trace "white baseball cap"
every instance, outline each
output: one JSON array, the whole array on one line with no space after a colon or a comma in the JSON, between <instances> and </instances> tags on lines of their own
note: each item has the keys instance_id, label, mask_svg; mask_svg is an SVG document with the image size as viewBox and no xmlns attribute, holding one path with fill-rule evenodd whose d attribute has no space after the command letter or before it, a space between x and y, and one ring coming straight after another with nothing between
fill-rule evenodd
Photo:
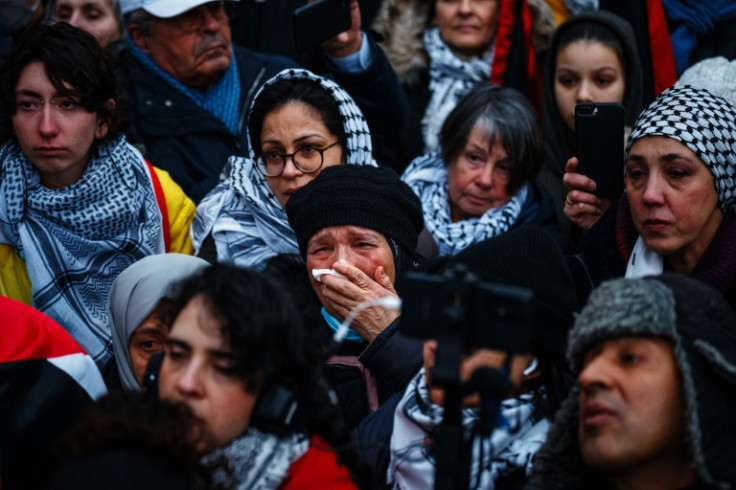
<instances>
[{"instance_id":1,"label":"white baseball cap","mask_svg":"<svg viewBox=\"0 0 736 490\"><path fill-rule=\"evenodd\" d=\"M160 18L171 18L201 5L212 2L214 0L119 0L121 12L123 15L140 8L153 15ZM238 0L228 0L231 1L240 1Z\"/></svg>"}]
</instances>

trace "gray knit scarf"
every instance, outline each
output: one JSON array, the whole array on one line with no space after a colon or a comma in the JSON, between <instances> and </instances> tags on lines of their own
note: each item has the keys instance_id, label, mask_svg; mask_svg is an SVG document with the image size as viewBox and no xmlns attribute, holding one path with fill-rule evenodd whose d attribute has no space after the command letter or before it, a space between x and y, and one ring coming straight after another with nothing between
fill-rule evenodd
<instances>
[{"instance_id":1,"label":"gray knit scarf","mask_svg":"<svg viewBox=\"0 0 736 490\"><path fill-rule=\"evenodd\" d=\"M430 58L430 89L431 97L421 122L423 139L425 145L424 152L426 154L439 150L439 135L443 124L446 118L462 97L477 84L490 81L490 77L494 54L494 44L491 48L481 59L465 59L458 57L442 39L436 26L426 30L423 37L425 48Z\"/></svg>"}]
</instances>

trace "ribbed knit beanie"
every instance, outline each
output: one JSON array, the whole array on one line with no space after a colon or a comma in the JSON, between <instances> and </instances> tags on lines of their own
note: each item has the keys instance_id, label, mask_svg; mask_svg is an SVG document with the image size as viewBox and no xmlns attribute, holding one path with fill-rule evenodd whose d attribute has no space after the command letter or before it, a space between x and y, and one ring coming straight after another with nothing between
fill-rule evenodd
<instances>
[{"instance_id":1,"label":"ribbed knit beanie","mask_svg":"<svg viewBox=\"0 0 736 490\"><path fill-rule=\"evenodd\" d=\"M642 279L618 279L606 282L594 291L578 317L570 334L568 356L574 372L579 373L585 353L598 344L612 338L651 336L669 339L672 343L674 356L683 380L686 403L687 436L699 476L706 485L718 488L734 488L736 484L736 416L736 339L736 315L722 296L711 287L686 276L670 274Z\"/></svg>"},{"instance_id":2,"label":"ribbed knit beanie","mask_svg":"<svg viewBox=\"0 0 736 490\"><path fill-rule=\"evenodd\" d=\"M646 108L638 118L627 143L626 150L627 157L632 146L638 139L648 136L665 136L680 142L696 154L708 168L713 176L715 186L718 196L718 204L723 211L736 210L736 108L724 99L716 96L704 89L687 86L671 88L665 91Z\"/></svg>"},{"instance_id":3,"label":"ribbed knit beanie","mask_svg":"<svg viewBox=\"0 0 736 490\"><path fill-rule=\"evenodd\" d=\"M543 229L533 226L525 226L472 245L457 254L449 261L448 266L460 263L486 281L528 288L534 293L534 311L535 319L532 331L532 348L535 353L543 353L560 365L564 365L567 334L572 325L574 312L576 308L576 292L573 280L562 253L552 237Z\"/></svg>"},{"instance_id":4,"label":"ribbed knit beanie","mask_svg":"<svg viewBox=\"0 0 736 490\"><path fill-rule=\"evenodd\" d=\"M296 235L301 255L305 258L309 240L316 232L327 227L343 225L359 226L380 232L387 238L391 238L409 254L413 255L417 245L417 237L424 227L421 204L418 198L393 170L383 167L342 165L323 169L316 178L292 195L285 208L290 225Z\"/></svg>"}]
</instances>

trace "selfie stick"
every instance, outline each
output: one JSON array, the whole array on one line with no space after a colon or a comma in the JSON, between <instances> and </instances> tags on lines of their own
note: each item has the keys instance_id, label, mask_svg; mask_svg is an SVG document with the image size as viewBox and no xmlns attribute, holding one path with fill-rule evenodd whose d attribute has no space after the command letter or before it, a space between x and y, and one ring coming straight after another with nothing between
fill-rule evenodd
<instances>
[{"instance_id":1,"label":"selfie stick","mask_svg":"<svg viewBox=\"0 0 736 490\"><path fill-rule=\"evenodd\" d=\"M472 289L464 268L457 268L445 284L445 290L453 292L453 301L445 308L443 312L448 321L447 328L442 329L437 336L438 347L432 374L433 383L445 387L444 411L436 439L438 451L435 478L435 490L467 489L469 482L470 456L470 446L465 443L465 436L462 424L462 402L464 391L459 375L459 366L464 347L466 323L468 318L467 305L470 293Z\"/></svg>"}]
</instances>

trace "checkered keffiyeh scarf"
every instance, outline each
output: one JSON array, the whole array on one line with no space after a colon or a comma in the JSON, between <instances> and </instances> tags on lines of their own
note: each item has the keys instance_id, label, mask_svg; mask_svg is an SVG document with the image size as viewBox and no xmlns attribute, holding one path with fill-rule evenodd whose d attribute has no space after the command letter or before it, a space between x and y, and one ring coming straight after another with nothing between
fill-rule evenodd
<instances>
[{"instance_id":1,"label":"checkered keffiyeh scarf","mask_svg":"<svg viewBox=\"0 0 736 490\"><path fill-rule=\"evenodd\" d=\"M626 150L627 154L635 141L646 136L665 136L676 140L685 145L701 159L712 173L721 209L725 211L736 211L736 108L724 99L713 95L709 91L689 86L667 89L640 115L629 138Z\"/></svg>"},{"instance_id":2,"label":"checkered keffiyeh scarf","mask_svg":"<svg viewBox=\"0 0 736 490\"><path fill-rule=\"evenodd\" d=\"M114 140L101 144L81 178L75 183L65 188L53 190L40 185L40 176L16 142L9 143L0 150L2 170L0 177L0 242L13 246L25 263L32 286L32 304L61 324L99 365L103 365L112 353L107 304L110 287L117 275L135 261L149 255L164 252L162 219L148 170L141 154L121 136Z\"/></svg>"},{"instance_id":3,"label":"checkered keffiyeh scarf","mask_svg":"<svg viewBox=\"0 0 736 490\"><path fill-rule=\"evenodd\" d=\"M296 237L289 224L285 211L276 199L263 176L256 168L254 147L261 145L257 142L250 142L249 157L231 157L226 165L222 182L207 195L199 205L192 227L192 239L195 249L199 250L205 238L211 233L216 244L218 261L244 267L263 268L267 259L280 253L299 253ZM372 153L371 135L363 114L350 95L336 83L303 69L286 69L266 82L254 98L254 103L263 91L281 79L306 79L315 81L337 101L346 137L347 156L346 164L376 166Z\"/></svg>"},{"instance_id":4,"label":"checkered keffiyeh scarf","mask_svg":"<svg viewBox=\"0 0 736 490\"><path fill-rule=\"evenodd\" d=\"M481 216L452 222L447 175L447 169L438 153L418 157L412 161L401 177L418 196L422 204L422 209L425 226L437 243L440 255L454 255L470 245L506 232L516 225L529 193L529 183L524 184L504 205L490 209Z\"/></svg>"},{"instance_id":5,"label":"checkered keffiyeh scarf","mask_svg":"<svg viewBox=\"0 0 736 490\"><path fill-rule=\"evenodd\" d=\"M424 153L427 154L439 150L439 135L443 124L446 118L462 97L478 83L489 82L494 54L493 46L482 59L463 59L454 54L448 45L442 39L436 26L425 31L423 39L425 47L430 58L430 90L431 96L421 123L423 139L425 144Z\"/></svg>"}]
</instances>

